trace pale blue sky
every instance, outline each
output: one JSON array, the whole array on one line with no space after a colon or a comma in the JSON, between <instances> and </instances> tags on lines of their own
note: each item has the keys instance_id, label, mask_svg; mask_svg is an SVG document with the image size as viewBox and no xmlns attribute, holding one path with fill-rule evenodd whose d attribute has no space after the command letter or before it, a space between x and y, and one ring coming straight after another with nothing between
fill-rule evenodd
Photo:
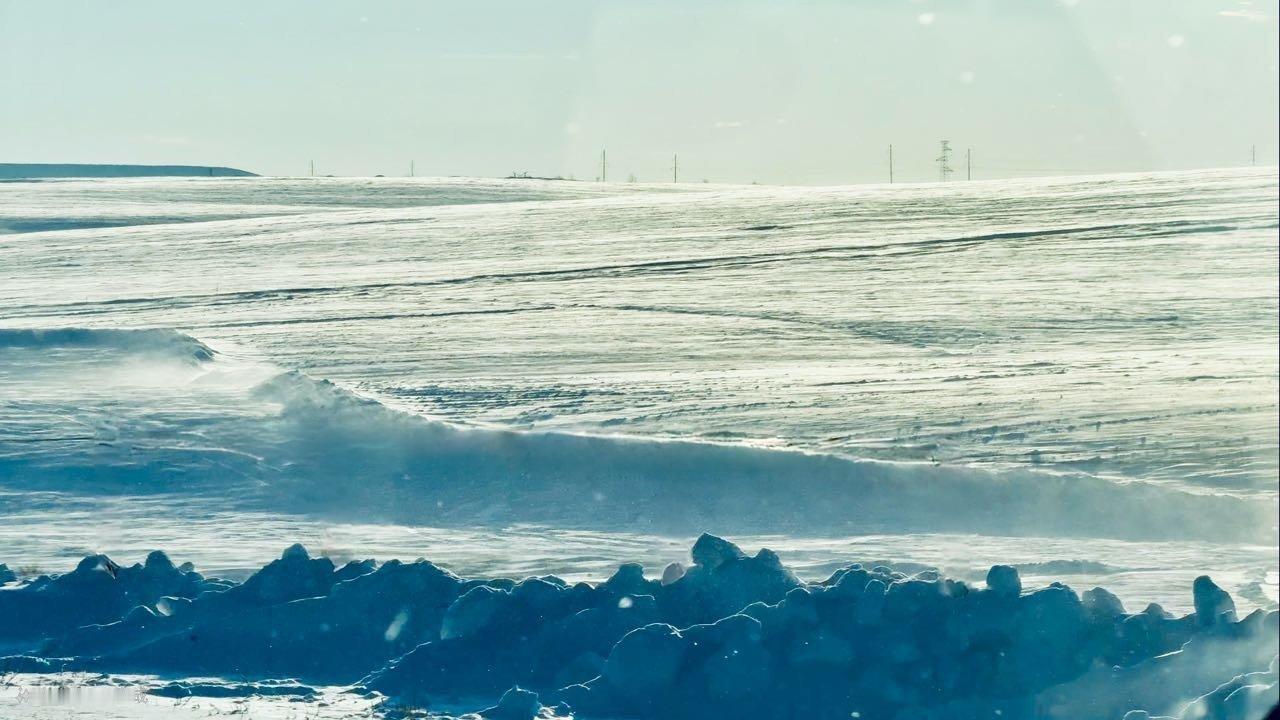
<instances>
[{"instance_id":1,"label":"pale blue sky","mask_svg":"<svg viewBox=\"0 0 1280 720\"><path fill-rule=\"evenodd\" d=\"M975 177L1245 165L1255 143L1260 164L1274 164L1277 153L1277 2L1225 0L775 0L658 0L436 0L381 2L294 0L212 2L0 0L0 162L222 163L268 174L304 174L313 158L319 174L405 174L413 158L419 174L504 175L514 170L593 179L601 147L609 148L612 179L663 180L676 151L688 180L812 184L884 180L886 145L894 143L899 181L935 179L938 139L950 138L963 176L963 151L974 148Z\"/></svg>"}]
</instances>

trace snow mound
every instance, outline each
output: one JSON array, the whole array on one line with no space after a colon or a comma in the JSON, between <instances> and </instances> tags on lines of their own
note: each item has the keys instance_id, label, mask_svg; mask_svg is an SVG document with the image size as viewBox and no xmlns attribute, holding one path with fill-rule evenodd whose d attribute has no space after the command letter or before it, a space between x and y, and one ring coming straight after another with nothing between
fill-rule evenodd
<instances>
[{"instance_id":1,"label":"snow mound","mask_svg":"<svg viewBox=\"0 0 1280 720\"><path fill-rule=\"evenodd\" d=\"M0 591L10 604L0 616L9 628L19 607L46 638L37 654L0 659L0 670L23 672L77 670L236 678L236 683L177 681L153 691L173 697L214 693L307 695L313 683L358 683L357 691L383 693L392 705L435 706L491 697L482 717L514 719L569 715L585 718L938 718L1000 717L1005 720L1125 716L1132 711L1158 717L1255 719L1275 696L1280 613L1259 611L1237 620L1230 596L1206 576L1194 582L1195 613L1177 619L1154 605L1130 614L1113 595L1098 587L1080 595L1062 583L1027 589L1013 566L993 566L981 588L927 570L912 574L850 564L822 582L803 583L768 549L751 556L726 539L703 534L694 545L687 572L651 580L639 565L623 565L604 582L568 584L556 577L478 580L462 579L428 562L356 562L340 568L296 545L241 584L206 581L155 552L145 564L122 569L103 556L87 557L74 572ZM44 596L62 600L31 611ZM114 622L86 624L111 611Z\"/></svg>"}]
</instances>

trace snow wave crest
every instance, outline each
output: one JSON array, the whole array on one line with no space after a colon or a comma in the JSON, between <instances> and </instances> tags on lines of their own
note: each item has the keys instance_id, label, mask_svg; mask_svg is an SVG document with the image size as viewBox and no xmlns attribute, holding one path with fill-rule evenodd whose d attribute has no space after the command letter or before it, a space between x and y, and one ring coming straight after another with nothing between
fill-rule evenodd
<instances>
[{"instance_id":1,"label":"snow wave crest","mask_svg":"<svg viewBox=\"0 0 1280 720\"><path fill-rule=\"evenodd\" d=\"M100 349L117 351L130 354L161 355L194 362L208 361L213 359L215 352L199 340L176 331L167 329L98 329L76 328L40 329L0 329L0 351L11 349L49 350L55 348Z\"/></svg>"},{"instance_id":2,"label":"snow wave crest","mask_svg":"<svg viewBox=\"0 0 1280 720\"><path fill-rule=\"evenodd\" d=\"M811 538L888 533L972 533L996 536L1053 536L1275 543L1275 498L1196 494L1151 483L1117 481L1084 473L1056 474L1029 469L999 472L960 466L874 462L840 456L727 444L465 427L402 412L323 380L219 355L194 338L171 330L0 330L0 397L0 419L15 432L0 440L0 485L12 490L123 494L204 493L238 509L439 527L504 527L513 523L681 536L709 530L746 535L784 533ZM115 363L148 381L147 385L119 381ZM164 362L200 365L191 372L166 372Z\"/></svg>"},{"instance_id":3,"label":"snow wave crest","mask_svg":"<svg viewBox=\"0 0 1280 720\"><path fill-rule=\"evenodd\" d=\"M1053 474L1030 471L992 472L962 467L860 461L837 456L734 445L460 427L397 411L328 383L291 371L256 388L256 396L279 404L279 453L288 458L290 479L266 490L284 494L295 507L403 522L480 524L522 522L684 534L711 527L724 532L817 535L893 532L972 532L984 534L1092 536L1130 539L1191 538L1225 541L1267 541L1274 536L1274 502L1223 495L1199 495L1147 483L1123 483L1084 474Z\"/></svg>"}]
</instances>

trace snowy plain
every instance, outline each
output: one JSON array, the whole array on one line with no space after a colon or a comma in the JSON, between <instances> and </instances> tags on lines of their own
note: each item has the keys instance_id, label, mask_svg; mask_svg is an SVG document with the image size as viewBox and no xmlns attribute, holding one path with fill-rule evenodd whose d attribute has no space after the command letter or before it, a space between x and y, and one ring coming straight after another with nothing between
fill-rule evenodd
<instances>
[{"instance_id":1,"label":"snowy plain","mask_svg":"<svg viewBox=\"0 0 1280 720\"><path fill-rule=\"evenodd\" d=\"M644 185L454 179L147 179L0 183L0 284L0 562L55 572L97 551L131 563L157 547L219 575L248 574L295 540L340 559L426 557L461 574L603 580L620 562L643 561L652 571L683 556L699 531L730 533L749 550L769 546L803 577L816 580L853 561L919 564L978 581L993 563L1017 564L1026 584L1104 585L1126 601L1189 611L1191 578L1210 573L1243 610L1275 607L1277 591L1277 180L1271 168L927 185L804 188Z\"/></svg>"}]
</instances>

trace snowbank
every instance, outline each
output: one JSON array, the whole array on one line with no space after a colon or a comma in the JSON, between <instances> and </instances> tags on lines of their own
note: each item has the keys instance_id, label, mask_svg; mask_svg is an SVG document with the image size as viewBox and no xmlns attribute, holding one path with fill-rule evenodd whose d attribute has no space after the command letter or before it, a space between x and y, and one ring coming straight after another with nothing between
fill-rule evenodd
<instances>
[{"instance_id":1,"label":"snowbank","mask_svg":"<svg viewBox=\"0 0 1280 720\"><path fill-rule=\"evenodd\" d=\"M357 683L357 692L375 691L416 707L474 701L484 717L530 719L545 706L583 718L807 717L818 718L1120 718L1132 711L1190 718L1211 707L1215 719L1260 718L1275 695L1279 614L1258 611L1238 620L1231 598L1205 576L1195 581L1195 613L1176 619L1153 605L1133 614L1103 588L1078 594L1063 584L1028 590L1012 566L994 566L982 588L924 571L910 576L891 568L850 565L820 583L802 583L767 549L749 557L729 541L704 534L693 547L688 569L651 580L638 565L623 565L605 582L568 584L556 577L465 581L423 560L412 563L363 561L339 568L296 545L241 584L213 582L154 553L146 564L123 569L103 557L88 557L74 572L0 591L0 632L36 622L47 639L35 656L0 659L0 667L15 671L84 670L236 677L237 687L304 695L313 683ZM161 689L169 695L224 693L235 690L179 681ZM116 614L114 622L91 624L107 614L104 598ZM51 605L36 605L41 595L66 598Z\"/></svg>"}]
</instances>

